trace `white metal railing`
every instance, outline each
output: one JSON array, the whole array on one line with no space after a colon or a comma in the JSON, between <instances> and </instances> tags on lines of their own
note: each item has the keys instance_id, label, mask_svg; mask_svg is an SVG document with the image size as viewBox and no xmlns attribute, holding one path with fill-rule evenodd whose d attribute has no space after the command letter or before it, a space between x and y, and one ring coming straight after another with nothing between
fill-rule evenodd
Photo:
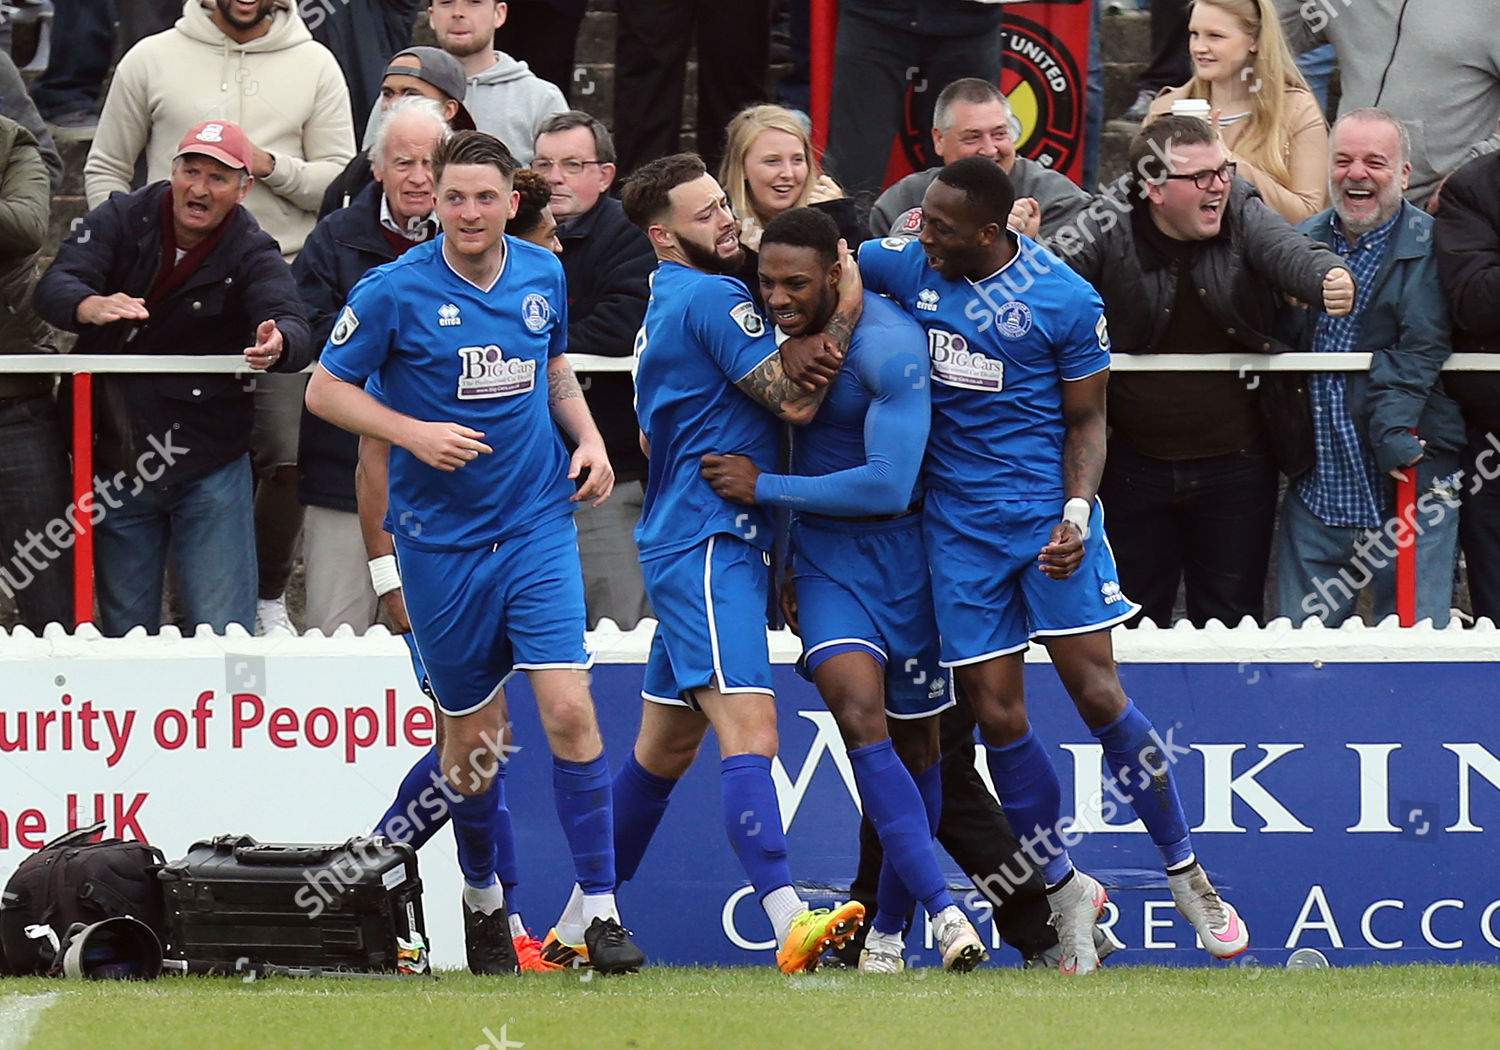
<instances>
[{"instance_id":1,"label":"white metal railing","mask_svg":"<svg viewBox=\"0 0 1500 1050\"><path fill-rule=\"evenodd\" d=\"M208 374L253 375L259 371L249 368L241 358L230 355L124 355L26 354L0 356L0 374L73 374L73 486L75 499L81 500L92 491L92 377L96 374ZM1184 372L1229 371L1244 376L1264 372L1345 372L1369 370L1371 353L1288 353L1275 355L1243 353L1205 354L1112 355L1111 370L1122 372ZM93 539L89 516L78 516L75 534L75 617L78 625L91 621L93 608ZM1415 623L1415 542L1397 545L1397 608L1403 625ZM577 373L631 372L635 359L570 353L567 357ZM1500 371L1500 354L1465 354L1454 354L1444 363L1444 371ZM1401 516L1415 505L1415 476L1412 471L1398 489L1397 510Z\"/></svg>"}]
</instances>

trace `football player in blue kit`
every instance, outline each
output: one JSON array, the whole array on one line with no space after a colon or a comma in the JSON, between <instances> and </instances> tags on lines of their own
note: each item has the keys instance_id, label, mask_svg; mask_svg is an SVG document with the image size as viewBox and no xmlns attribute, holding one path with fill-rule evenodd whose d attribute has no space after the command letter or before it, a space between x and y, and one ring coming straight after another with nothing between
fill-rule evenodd
<instances>
[{"instance_id":1,"label":"football player in blue kit","mask_svg":"<svg viewBox=\"0 0 1500 1050\"><path fill-rule=\"evenodd\" d=\"M1108 897L1099 882L1071 865L1066 846L1077 837L1061 820L1061 788L1045 748L1030 729L1025 707L1023 654L1032 637L1046 645L1057 674L1102 748L1111 773L1111 794L1130 802L1162 854L1173 899L1211 955L1222 958L1240 953L1248 944L1247 928L1197 863L1170 767L1179 749L1165 742L1123 691L1114 662L1109 630L1138 609L1121 593L1096 491L1105 457L1105 392L1110 360L1102 303L1093 288L1038 244L1005 228L1014 194L1006 174L984 158L967 158L944 167L923 197L925 225L919 240L888 239L863 245L859 260L867 286L896 300L926 329L931 362L933 418L927 453L924 528L942 649L941 659L974 706L994 787L1022 843L1045 877L1065 973L1087 974L1099 965L1093 927Z\"/></svg>"},{"instance_id":2,"label":"football player in blue kit","mask_svg":"<svg viewBox=\"0 0 1500 1050\"><path fill-rule=\"evenodd\" d=\"M643 958L620 924L616 904L609 770L588 685L584 601L571 503L608 498L614 475L566 357L566 292L561 265L550 251L503 235L515 206L514 159L501 141L481 132L460 132L441 146L433 158L441 236L366 274L352 292L307 389L308 409L347 429L390 443L388 529L393 535L414 640L442 715L442 770L458 797L450 810L463 874L466 942L471 970L484 973L515 972L516 962L496 863L494 790L507 719L502 683L514 669L526 670L553 751L555 799L583 893L584 943L578 946L601 972L635 969ZM384 403L364 391L365 380L378 372ZM560 425L577 444L570 462L557 430Z\"/></svg>"},{"instance_id":3,"label":"football player in blue kit","mask_svg":"<svg viewBox=\"0 0 1500 1050\"><path fill-rule=\"evenodd\" d=\"M743 284L732 277L744 258L725 194L695 155L678 154L647 163L626 182L621 198L628 218L650 238L658 258L643 326L637 337L636 400L650 470L642 517L636 532L646 586L658 623L644 674L642 723L632 753L614 781L617 871L622 882L632 877L667 806L671 789L692 764L710 723L719 741L722 802L726 832L773 926L779 968L788 973L813 969L825 948L847 942L863 920L862 904L810 911L794 889L771 765L778 743L766 628L771 521L764 511L723 501L699 474L704 454L735 451L769 467L777 455L779 420L806 424L829 389L806 390L787 380L774 338ZM820 358L827 379L835 373L861 309L862 291L852 264L840 286L838 306L820 334L787 344L786 352Z\"/></svg>"},{"instance_id":4,"label":"football player in blue kit","mask_svg":"<svg viewBox=\"0 0 1500 1050\"><path fill-rule=\"evenodd\" d=\"M904 927L917 899L929 913L945 969L967 972L988 957L972 924L953 901L933 850L933 833L942 808L938 713L954 703L938 660L938 639L922 537L920 469L930 421L929 372L925 332L893 303L868 292L844 362L814 420L794 435L791 474L764 473L745 455L705 455L702 472L720 496L740 504L784 507L794 511L791 548L795 575L784 595L787 617L803 638L803 664L837 721L849 754L859 795L885 850L874 919L859 961L863 972L890 973L904 969ZM837 226L813 208L795 208L773 219L762 234L758 263L760 290L773 323L789 338L820 331L836 309L840 269Z\"/></svg>"}]
</instances>

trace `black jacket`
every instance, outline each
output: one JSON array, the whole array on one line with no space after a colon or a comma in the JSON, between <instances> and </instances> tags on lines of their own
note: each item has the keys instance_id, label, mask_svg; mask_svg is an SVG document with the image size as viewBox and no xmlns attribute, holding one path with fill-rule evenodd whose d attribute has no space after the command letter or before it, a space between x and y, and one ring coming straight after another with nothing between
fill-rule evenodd
<instances>
[{"instance_id":1,"label":"black jacket","mask_svg":"<svg viewBox=\"0 0 1500 1050\"><path fill-rule=\"evenodd\" d=\"M567 280L569 318L568 351L614 357L631 357L649 298L649 277L657 262L648 238L629 222L619 201L606 195L586 214L568 222L557 231L564 249L561 258ZM640 450L632 377L627 373L610 372L583 376L585 398L603 437L610 460L619 480L644 480L647 462Z\"/></svg>"},{"instance_id":2,"label":"black jacket","mask_svg":"<svg viewBox=\"0 0 1500 1050\"><path fill-rule=\"evenodd\" d=\"M1253 184L1236 177L1228 197L1219 234L1206 241L1189 276L1199 290L1207 313L1230 338L1252 353L1280 353L1291 349L1277 334L1284 295L1302 302L1321 304L1323 276L1346 265L1336 254L1299 232L1263 202ZM1139 225L1151 221L1145 204L1124 179L1094 198L1078 217L1048 238L1047 245L1096 288L1104 302L1110 337L1115 353L1160 353L1160 340L1168 330L1179 277L1176 261L1153 248ZM1303 376L1290 373L1270 373L1257 379L1260 403L1276 463L1291 478L1311 467L1313 456L1312 425Z\"/></svg>"},{"instance_id":3,"label":"black jacket","mask_svg":"<svg viewBox=\"0 0 1500 1050\"><path fill-rule=\"evenodd\" d=\"M1002 20L999 3L977 3L970 0L844 0L839 6L840 14L851 13L879 23L926 35L939 36L976 36L992 31Z\"/></svg>"},{"instance_id":4,"label":"black jacket","mask_svg":"<svg viewBox=\"0 0 1500 1050\"><path fill-rule=\"evenodd\" d=\"M1323 276L1346 265L1335 253L1313 242L1266 206L1251 182L1235 178L1218 235L1206 241L1190 277L1201 291L1206 312L1247 352L1280 353L1290 348L1276 336L1283 293L1303 302L1321 303ZM1144 202L1118 186L1094 198L1077 219L1047 239L1047 245L1096 288L1102 298L1115 353L1154 353L1168 328L1179 277L1173 259L1153 249L1136 224L1150 221Z\"/></svg>"},{"instance_id":5,"label":"black jacket","mask_svg":"<svg viewBox=\"0 0 1500 1050\"><path fill-rule=\"evenodd\" d=\"M283 354L271 371L298 372L311 361L312 343L291 273L275 239L260 229L242 206L229 213L223 237L187 280L152 308L149 321L80 325L75 310L87 296L120 293L147 299L163 260L162 207L170 183L162 181L129 194L115 193L86 215L39 282L33 300L39 314L56 326L79 334L76 354L225 355L241 360L261 321L275 319L284 341ZM141 455L154 449L169 433L175 446L188 449L161 477L161 483L191 480L215 471L249 451L254 383L252 375L126 374L97 377L95 399L95 456L103 469L133 473Z\"/></svg>"},{"instance_id":6,"label":"black jacket","mask_svg":"<svg viewBox=\"0 0 1500 1050\"><path fill-rule=\"evenodd\" d=\"M1500 353L1500 152L1480 157L1456 171L1444 184L1436 217L1435 250L1440 278L1453 318L1453 352ZM1492 433L1500 433L1500 372L1449 371L1444 374L1444 384L1450 395L1459 403L1470 426Z\"/></svg>"},{"instance_id":7,"label":"black jacket","mask_svg":"<svg viewBox=\"0 0 1500 1050\"><path fill-rule=\"evenodd\" d=\"M384 187L373 181L347 207L335 211L322 220L310 235L291 270L310 324L316 354L320 353L355 284L370 269L396 259L396 253L382 233L379 216ZM358 436L311 413L304 406L300 429L298 497L301 503L354 513L357 509L354 478L358 457Z\"/></svg>"}]
</instances>

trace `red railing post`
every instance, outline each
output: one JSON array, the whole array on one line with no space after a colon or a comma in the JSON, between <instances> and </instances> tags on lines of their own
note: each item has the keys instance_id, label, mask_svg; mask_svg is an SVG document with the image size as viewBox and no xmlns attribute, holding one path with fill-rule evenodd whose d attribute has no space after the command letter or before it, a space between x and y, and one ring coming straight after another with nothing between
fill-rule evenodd
<instances>
[{"instance_id":1,"label":"red railing post","mask_svg":"<svg viewBox=\"0 0 1500 1050\"><path fill-rule=\"evenodd\" d=\"M838 5L837 0L811 0L810 7L809 63L810 101L813 144L820 154L826 148L830 115Z\"/></svg>"},{"instance_id":2,"label":"red railing post","mask_svg":"<svg viewBox=\"0 0 1500 1050\"><path fill-rule=\"evenodd\" d=\"M1395 510L1398 520L1406 527L1397 529L1396 583L1396 610L1400 626L1410 627L1416 623L1416 540L1415 519L1418 467L1412 466L1402 469L1403 480L1397 481Z\"/></svg>"},{"instance_id":3,"label":"red railing post","mask_svg":"<svg viewBox=\"0 0 1500 1050\"><path fill-rule=\"evenodd\" d=\"M93 438L92 375L88 373L75 373L72 383L73 418L73 481L76 531L74 544L75 626L92 622L94 597L94 558L92 516L87 510L92 500L93 455L92 442Z\"/></svg>"}]
</instances>

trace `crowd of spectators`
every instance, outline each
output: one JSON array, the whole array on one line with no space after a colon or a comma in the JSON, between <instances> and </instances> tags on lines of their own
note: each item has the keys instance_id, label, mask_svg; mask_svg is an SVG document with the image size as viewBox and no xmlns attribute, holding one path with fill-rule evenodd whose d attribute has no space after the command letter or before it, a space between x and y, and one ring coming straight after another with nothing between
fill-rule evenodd
<instances>
[{"instance_id":1,"label":"crowd of spectators","mask_svg":"<svg viewBox=\"0 0 1500 1050\"><path fill-rule=\"evenodd\" d=\"M14 61L0 53L0 354L54 352L76 331L79 352L243 355L254 376L125 375L101 381L96 397L96 498L71 512L96 519L98 622L107 633L157 628L168 575L184 622L292 630L284 599L298 549L306 570L306 629L403 622L400 597L364 571L375 551L354 510L360 442L305 411L301 370L338 328L348 292L366 271L435 236L430 154L449 130L475 127L498 135L526 167L513 233L558 250L567 278L570 351L629 358L648 298L654 253L611 194L633 167L678 149L688 51L698 54L697 143L738 216L751 294L760 231L787 208L812 204L832 217L846 241L920 234L923 196L942 164L982 155L1010 176L1017 200L1009 225L1053 250L1102 294L1115 354L1371 352L1370 370L1351 373L1118 372L1109 383L1110 451L1101 490L1126 591L1153 621L1315 616L1340 623L1368 586L1377 616L1394 607L1394 558L1383 555L1401 479L1416 475L1419 615L1446 624L1462 545L1474 615L1500 614L1500 373L1440 371L1453 350L1500 352L1500 41L1480 0L1362 0L1357 4L1240 0L1152 3L1154 57L1125 119L1140 121L1126 177L1094 193L1018 152L1019 122L999 89L1003 5L975 0L843 0L839 15L827 156L815 149L805 113L774 103L769 87L773 0L640 0L617 5L613 122L585 113L575 57L585 0L432 0L427 18L438 46L411 46L420 0L54 0L51 59L29 94ZM29 628L71 619L71 557L38 557L35 537L68 520L67 383L0 370L0 584ZM646 483L628 373L598 372L584 388L617 473L614 499L576 511L591 626L607 618L628 629L650 614L631 536ZM54 140L91 139L83 176L90 211L41 273L51 202L63 175ZM886 164L908 94L931 129L930 167L889 183ZM1324 66L1331 54L1342 91L1330 139Z\"/></svg>"}]
</instances>

